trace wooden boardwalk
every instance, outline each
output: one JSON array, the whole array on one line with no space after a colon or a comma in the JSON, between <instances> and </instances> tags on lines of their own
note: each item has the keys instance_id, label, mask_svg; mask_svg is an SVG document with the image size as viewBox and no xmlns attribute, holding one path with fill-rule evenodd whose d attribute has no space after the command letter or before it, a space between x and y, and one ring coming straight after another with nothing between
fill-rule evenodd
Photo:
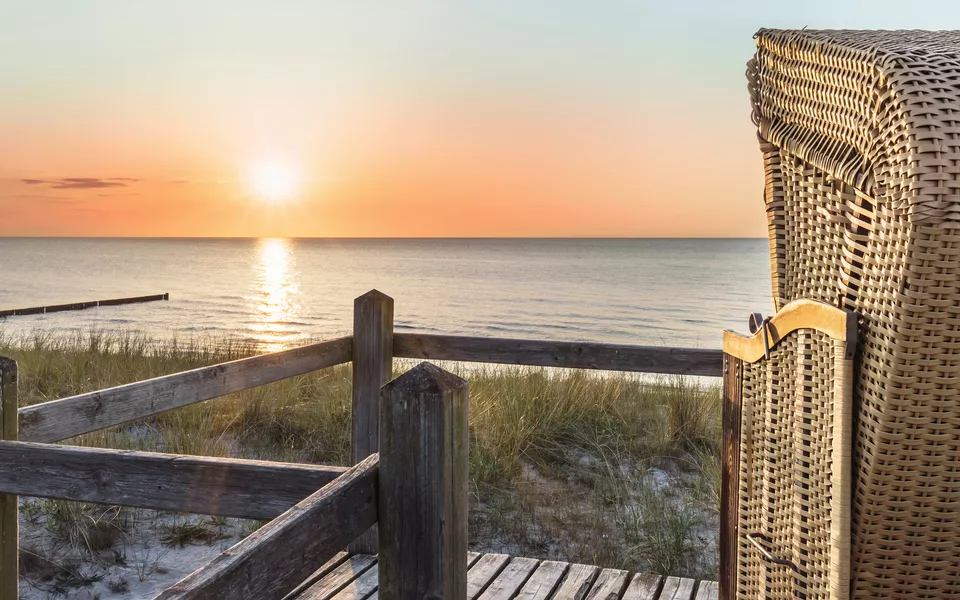
<instances>
[{"instance_id":1,"label":"wooden boardwalk","mask_svg":"<svg viewBox=\"0 0 960 600\"><path fill-rule=\"evenodd\" d=\"M467 600L716 600L718 596L718 582L636 573L614 569L603 569L595 566L548 561L497 554L480 554L471 552L468 556L468 579ZM285 600L377 600L378 569L376 556L340 553Z\"/></svg>"}]
</instances>

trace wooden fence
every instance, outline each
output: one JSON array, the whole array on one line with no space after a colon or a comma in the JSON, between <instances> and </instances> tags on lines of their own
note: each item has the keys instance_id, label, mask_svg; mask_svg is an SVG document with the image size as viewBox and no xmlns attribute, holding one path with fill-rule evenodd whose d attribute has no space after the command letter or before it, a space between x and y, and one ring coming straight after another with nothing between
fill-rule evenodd
<instances>
[{"instance_id":1,"label":"wooden fence","mask_svg":"<svg viewBox=\"0 0 960 600\"><path fill-rule=\"evenodd\" d=\"M34 496L173 511L273 521L157 598L282 598L348 543L352 552L379 553L380 598L391 600L430 597L459 600L465 597L468 453L467 385L463 380L425 362L390 382L394 358L464 361L719 377L722 373L722 351L716 350L393 333L393 299L375 290L355 299L353 336L178 373L17 409L17 363L0 357L0 600L17 599L17 495ZM177 455L55 445L62 440L347 362L353 363L351 468Z\"/></svg>"}]
</instances>

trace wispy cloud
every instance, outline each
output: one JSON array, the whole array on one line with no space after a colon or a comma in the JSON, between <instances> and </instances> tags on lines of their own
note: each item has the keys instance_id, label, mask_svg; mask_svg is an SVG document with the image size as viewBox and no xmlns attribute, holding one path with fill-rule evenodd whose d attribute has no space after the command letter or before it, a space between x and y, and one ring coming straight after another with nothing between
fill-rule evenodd
<instances>
[{"instance_id":1,"label":"wispy cloud","mask_svg":"<svg viewBox=\"0 0 960 600\"><path fill-rule=\"evenodd\" d=\"M126 187L131 183L140 181L139 179L129 178L106 178L80 177L73 178L43 179L22 178L21 182L28 185L40 185L55 189L94 189L107 188Z\"/></svg>"},{"instance_id":2,"label":"wispy cloud","mask_svg":"<svg viewBox=\"0 0 960 600\"><path fill-rule=\"evenodd\" d=\"M77 202L77 200L73 198L62 196L57 196L45 194L12 194L12 197L37 200L46 200L56 204L72 204Z\"/></svg>"}]
</instances>

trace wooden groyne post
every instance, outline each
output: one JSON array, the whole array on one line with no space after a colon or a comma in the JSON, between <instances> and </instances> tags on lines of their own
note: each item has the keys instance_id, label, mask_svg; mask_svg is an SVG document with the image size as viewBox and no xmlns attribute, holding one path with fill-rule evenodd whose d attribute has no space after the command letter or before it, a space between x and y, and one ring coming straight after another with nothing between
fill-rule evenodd
<instances>
[{"instance_id":1,"label":"wooden groyne post","mask_svg":"<svg viewBox=\"0 0 960 600\"><path fill-rule=\"evenodd\" d=\"M392 298L376 290L372 290L354 300L353 348L352 363L353 370L351 463L355 465L379 450L379 404L381 387L388 382L392 374L393 348L394 302ZM376 525L350 545L350 551L355 553L374 554L377 550L377 528Z\"/></svg>"},{"instance_id":2,"label":"wooden groyne post","mask_svg":"<svg viewBox=\"0 0 960 600\"><path fill-rule=\"evenodd\" d=\"M466 381L429 363L421 364L382 387L380 402L380 465L378 491L379 525L379 599L384 600L463 600L467 595L468 418L468 387Z\"/></svg>"},{"instance_id":3,"label":"wooden groyne post","mask_svg":"<svg viewBox=\"0 0 960 600\"><path fill-rule=\"evenodd\" d=\"M19 316L88 309L103 306L115 306L129 304L169 300L169 293L125 298L119 298L46 306L33 307L17 309L0 310L0 317Z\"/></svg>"},{"instance_id":4,"label":"wooden groyne post","mask_svg":"<svg viewBox=\"0 0 960 600\"><path fill-rule=\"evenodd\" d=\"M19 540L18 523L18 497L12 494L0 494L0 600L17 600L19 596L18 547ZM0 357L0 440L16 441L18 432L17 363L12 359Z\"/></svg>"}]
</instances>

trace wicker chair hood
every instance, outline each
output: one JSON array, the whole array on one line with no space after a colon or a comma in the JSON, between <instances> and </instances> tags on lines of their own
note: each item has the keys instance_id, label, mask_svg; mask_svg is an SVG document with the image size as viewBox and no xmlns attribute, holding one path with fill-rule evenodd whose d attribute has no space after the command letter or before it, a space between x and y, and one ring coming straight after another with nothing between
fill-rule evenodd
<instances>
[{"instance_id":1,"label":"wicker chair hood","mask_svg":"<svg viewBox=\"0 0 960 600\"><path fill-rule=\"evenodd\" d=\"M851 585L853 598L946 598L960 595L960 230L960 32L880 31L796 31L762 30L756 35L757 51L746 72L766 175L764 198L768 217L774 302L778 309L797 299L817 300L858 313L860 321L855 377Z\"/></svg>"}]
</instances>

